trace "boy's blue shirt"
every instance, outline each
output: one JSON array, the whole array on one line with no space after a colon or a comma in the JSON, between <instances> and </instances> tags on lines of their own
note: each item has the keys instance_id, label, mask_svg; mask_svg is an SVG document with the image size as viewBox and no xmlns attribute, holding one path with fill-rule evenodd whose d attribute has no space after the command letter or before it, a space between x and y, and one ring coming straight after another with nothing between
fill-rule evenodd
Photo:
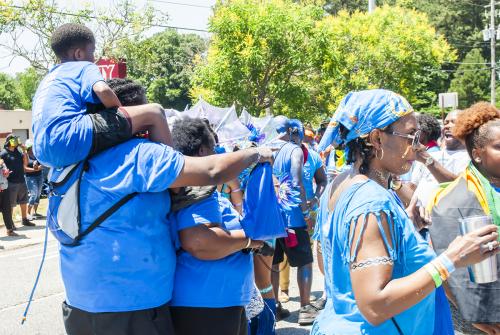
<instances>
[{"instance_id":1,"label":"boy's blue shirt","mask_svg":"<svg viewBox=\"0 0 500 335\"><path fill-rule=\"evenodd\" d=\"M93 90L94 83L104 80L97 66L90 62L80 61L58 64L52 68L39 85L33 100L33 122L34 144L33 149L36 157L43 165L53 167L63 167L84 160L91 150L93 138L93 126L91 118L86 112L87 103L96 104L100 102Z\"/></svg>"}]
</instances>

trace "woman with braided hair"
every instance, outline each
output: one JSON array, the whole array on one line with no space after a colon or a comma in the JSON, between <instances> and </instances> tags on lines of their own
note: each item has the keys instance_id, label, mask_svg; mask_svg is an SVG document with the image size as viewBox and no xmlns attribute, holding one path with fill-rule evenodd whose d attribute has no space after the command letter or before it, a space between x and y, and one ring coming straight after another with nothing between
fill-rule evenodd
<instances>
[{"instance_id":1,"label":"woman with braided hair","mask_svg":"<svg viewBox=\"0 0 500 335\"><path fill-rule=\"evenodd\" d=\"M498 109L486 102L481 102L470 107L458 115L453 134L457 138L464 143L471 160L470 164L460 176L451 184L437 193L430 205L433 224L430 228L431 236L435 250L439 253L443 252L447 245L460 233L458 220L463 217L490 215L496 226L500 226L500 113ZM448 282L448 297L451 302L452 312L455 322L455 329L461 334L500 334L500 281L486 284L477 284L469 281L466 269L458 269ZM498 269L500 278L500 266Z\"/></svg>"},{"instance_id":2,"label":"woman with braided hair","mask_svg":"<svg viewBox=\"0 0 500 335\"><path fill-rule=\"evenodd\" d=\"M380 335L413 335L452 334L451 318L441 285L454 270L483 260L499 251L497 226L491 225L475 231L464 237L457 237L438 258L425 240L418 233L405 211L400 201L390 188L390 176L403 174L409 171L420 149L418 128L413 109L403 97L386 90L369 90L349 93L341 102L320 144L320 149L332 144L345 146L349 164L353 164L353 173L333 191L330 198L328 219L323 221L320 235L325 271L327 302L325 308L315 321L311 335L357 335L361 334ZM492 250L482 246L491 242Z\"/></svg>"}]
</instances>

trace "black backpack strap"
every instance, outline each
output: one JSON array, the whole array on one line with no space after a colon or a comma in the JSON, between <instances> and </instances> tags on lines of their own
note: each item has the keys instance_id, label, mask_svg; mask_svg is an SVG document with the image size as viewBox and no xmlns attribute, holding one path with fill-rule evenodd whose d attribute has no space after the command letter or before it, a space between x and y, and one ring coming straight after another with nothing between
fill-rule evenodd
<instances>
[{"instance_id":1,"label":"black backpack strap","mask_svg":"<svg viewBox=\"0 0 500 335\"><path fill-rule=\"evenodd\" d=\"M104 221L130 200L138 194L138 192L134 192L125 196L107 210L96 219L85 231L78 235L75 239L75 244L77 244L79 240L80 240L86 235L91 232L95 229Z\"/></svg>"}]
</instances>

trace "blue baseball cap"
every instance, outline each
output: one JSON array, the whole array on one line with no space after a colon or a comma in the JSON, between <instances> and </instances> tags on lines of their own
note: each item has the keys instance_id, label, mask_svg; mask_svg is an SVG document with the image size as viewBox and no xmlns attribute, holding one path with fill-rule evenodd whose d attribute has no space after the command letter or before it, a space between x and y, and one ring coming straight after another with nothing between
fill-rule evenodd
<instances>
[{"instance_id":1,"label":"blue baseball cap","mask_svg":"<svg viewBox=\"0 0 500 335\"><path fill-rule=\"evenodd\" d=\"M277 116L273 119L273 123L275 128L278 133L286 133L289 127L289 120L287 117L280 115L278 116Z\"/></svg>"},{"instance_id":2,"label":"blue baseball cap","mask_svg":"<svg viewBox=\"0 0 500 335\"><path fill-rule=\"evenodd\" d=\"M290 119L288 123L288 127L292 129L292 133L298 133L300 140L303 140L304 136L304 129L303 125L301 121L297 119Z\"/></svg>"}]
</instances>

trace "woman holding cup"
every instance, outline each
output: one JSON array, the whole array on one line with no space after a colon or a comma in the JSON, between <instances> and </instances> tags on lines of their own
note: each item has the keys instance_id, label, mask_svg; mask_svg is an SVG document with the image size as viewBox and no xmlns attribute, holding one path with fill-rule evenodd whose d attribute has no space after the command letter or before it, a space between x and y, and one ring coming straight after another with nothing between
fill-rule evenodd
<instances>
[{"instance_id":1,"label":"woman holding cup","mask_svg":"<svg viewBox=\"0 0 500 335\"><path fill-rule=\"evenodd\" d=\"M451 317L444 312L448 309L447 302L442 303L437 299L444 296L441 285L455 269L477 263L498 252L498 234L496 225L489 225L452 241L439 258L417 231L405 211L401 202L390 188L390 176L407 173L416 158L416 152L420 147L418 126L412 108L404 98L388 90L370 90L350 93L342 100L320 144L321 148L331 144L344 146L347 151L347 161L355 167L353 176L341 183L331 195L329 205L330 216L322 223L320 236L324 261L327 301L325 308L314 324L311 335L357 335L361 334L378 335L416 335L449 334L454 330L441 325L451 323ZM484 250L483 245L490 242L494 244L492 250Z\"/></svg>"},{"instance_id":2,"label":"woman holding cup","mask_svg":"<svg viewBox=\"0 0 500 335\"><path fill-rule=\"evenodd\" d=\"M470 164L459 178L445 188L439 191L429 205L433 224L430 229L433 246L440 254L452 240L466 231L468 225L493 223L500 227L500 111L486 102L476 104L460 113L457 119L453 133L454 136L464 142L471 160ZM500 290L499 255L492 257L469 269L457 269L456 273L448 280L448 297L451 302L456 330L463 334L500 334ZM492 241L482 245L483 252L487 253L496 248L497 243Z\"/></svg>"}]
</instances>

